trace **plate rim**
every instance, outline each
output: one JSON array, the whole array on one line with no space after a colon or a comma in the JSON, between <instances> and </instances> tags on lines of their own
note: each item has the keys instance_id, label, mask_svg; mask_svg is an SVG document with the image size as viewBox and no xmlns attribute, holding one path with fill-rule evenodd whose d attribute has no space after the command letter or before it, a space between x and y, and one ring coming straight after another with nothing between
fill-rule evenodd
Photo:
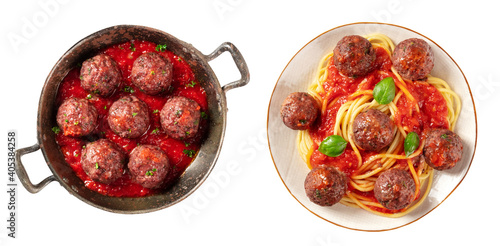
<instances>
[{"instance_id":1,"label":"plate rim","mask_svg":"<svg viewBox=\"0 0 500 246\"><path fill-rule=\"evenodd\" d=\"M409 28L391 23L375 22L354 22L352 23L340 25L325 31L321 33L309 41L298 50L289 60L281 72L275 84L269 100L266 126L266 130L268 146L272 161L280 179L287 190L299 204L313 214L322 219L337 226L356 231L376 232L393 230L404 227L417 221L424 217L441 205L458 187L464 180L471 168L475 155L477 144L478 133L477 112L472 92L468 81L462 69L449 53L433 40L426 36ZM435 45L440 48L453 63L457 67L465 81L471 101L474 114L475 131L474 144L471 146L472 150L471 158L467 168L463 176L455 186L441 201L428 211L411 221L395 227L382 229L365 229L355 228L339 224L323 217L310 209L299 200L291 191L285 182L279 170L273 155L271 144L269 138L269 130L270 112L272 100L278 86L278 83L286 70L290 64L300 52L317 39L329 32L341 28L356 25L383 25L390 26L402 29L418 34L432 42Z\"/></svg>"}]
</instances>

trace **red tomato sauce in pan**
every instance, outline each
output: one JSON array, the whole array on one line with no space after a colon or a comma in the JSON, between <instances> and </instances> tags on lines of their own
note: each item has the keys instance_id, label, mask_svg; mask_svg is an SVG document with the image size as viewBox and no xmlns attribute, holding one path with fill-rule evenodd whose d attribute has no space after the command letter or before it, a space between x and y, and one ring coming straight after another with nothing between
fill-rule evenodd
<instances>
[{"instance_id":1,"label":"red tomato sauce in pan","mask_svg":"<svg viewBox=\"0 0 500 246\"><path fill-rule=\"evenodd\" d=\"M309 129L310 135L316 143L323 141L328 136L333 135L337 112L353 93L364 90L373 90L374 86L380 81L389 76L393 78L395 82L399 81L395 75L391 70L392 62L390 57L383 48L375 48L376 56L375 67L373 71L364 76L356 78L342 76L330 59L327 70L328 75L326 80L323 84L324 89L331 94L320 96L330 98L330 105L326 110L319 120L317 127ZM448 113L446 101L438 90L433 86L425 82L416 82L412 83L406 83L409 91L415 99L420 108L420 112L416 112L412 103L403 95L398 101L396 105L398 109L394 119L395 123L416 132L420 136L423 131L428 128L449 128L449 124L447 118ZM317 150L318 146L316 144L312 147L315 149L311 155L310 162L312 168L322 165L329 165L334 166L348 177L355 175L358 168L358 160L352 148L349 144L339 157L330 157L323 154ZM361 192L353 188L348 181L348 190L371 198L376 202L373 192ZM376 152L359 149L363 160L367 159L371 156L379 153ZM390 210L382 208L371 208L386 213L397 213L397 210ZM407 165L405 160L398 160L396 164Z\"/></svg>"},{"instance_id":2,"label":"red tomato sauce in pan","mask_svg":"<svg viewBox=\"0 0 500 246\"><path fill-rule=\"evenodd\" d=\"M120 197L139 197L157 193L158 189L148 189L132 182L127 170L122 177L110 184L103 184L89 178L82 168L80 159L84 148L87 143L102 138L106 138L117 144L128 154L138 145L146 144L159 146L168 156L171 168L166 178L167 187L176 181L193 160L208 130L208 105L205 91L199 84L190 66L180 57L168 50L162 51L156 49L157 44L151 42L135 40L111 46L99 52L109 55L116 61L122 73L122 82L119 88L109 97L100 97L87 92L80 86L80 67L76 67L68 73L59 86L56 102L58 108L64 100L71 97L86 98L94 105L99 114L97 126L93 133L87 136L79 137L65 136L61 133L56 134L56 140L67 162L79 178L84 182L86 187L104 195ZM202 117L197 135L189 139L183 140L178 140L168 137L162 129L160 122L160 112L167 100L173 95L187 97L197 102L201 106ZM142 53L153 52L169 58L173 65L173 78L171 88L167 93L152 96L142 92L132 84L130 76L133 63ZM126 95L133 95L146 103L149 107L150 127L144 135L133 139L123 138L114 133L110 128L107 122L108 111L115 100Z\"/></svg>"}]
</instances>

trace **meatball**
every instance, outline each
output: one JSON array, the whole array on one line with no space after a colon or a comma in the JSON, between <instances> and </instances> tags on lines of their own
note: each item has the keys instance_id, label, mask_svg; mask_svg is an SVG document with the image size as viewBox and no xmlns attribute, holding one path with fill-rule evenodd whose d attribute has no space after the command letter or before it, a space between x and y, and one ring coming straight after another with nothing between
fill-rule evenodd
<instances>
[{"instance_id":1,"label":"meatball","mask_svg":"<svg viewBox=\"0 0 500 246\"><path fill-rule=\"evenodd\" d=\"M303 130L310 129L314 123L320 112L319 106L315 99L307 93L303 92L294 92L287 97L282 104L280 111L282 119L285 125L290 128L294 130Z\"/></svg>"},{"instance_id":2,"label":"meatball","mask_svg":"<svg viewBox=\"0 0 500 246\"><path fill-rule=\"evenodd\" d=\"M84 61L81 68L80 72L81 84L82 88L88 92L105 97L111 95L119 86L122 80L122 76L119 68L117 64L110 56L104 54L100 54L95 56Z\"/></svg>"},{"instance_id":3,"label":"meatball","mask_svg":"<svg viewBox=\"0 0 500 246\"><path fill-rule=\"evenodd\" d=\"M333 54L334 64L341 74L350 77L356 77L365 75L370 72L373 68L374 63L376 58L376 54L373 48L371 43L365 38L358 35L352 35L344 37L339 41L334 49Z\"/></svg>"},{"instance_id":4,"label":"meatball","mask_svg":"<svg viewBox=\"0 0 500 246\"><path fill-rule=\"evenodd\" d=\"M347 182L344 174L340 172L335 168L331 166L319 166L311 170L306 177L304 185L306 194L310 201L321 206L331 206L339 202L344 195L347 189Z\"/></svg>"},{"instance_id":5,"label":"meatball","mask_svg":"<svg viewBox=\"0 0 500 246\"><path fill-rule=\"evenodd\" d=\"M134 96L124 96L119 99L112 104L109 110L108 117L108 123L111 129L117 134L121 137L128 138L135 138L140 136L146 132L149 127L150 121L149 115L148 108L147 104L142 101Z\"/></svg>"},{"instance_id":6,"label":"meatball","mask_svg":"<svg viewBox=\"0 0 500 246\"><path fill-rule=\"evenodd\" d=\"M130 155L128 166L131 176L133 182L139 184L144 187L153 189L157 188L161 188L168 173L170 167L168 158L165 152L160 149L159 147L151 145L139 145L133 149Z\"/></svg>"},{"instance_id":7,"label":"meatball","mask_svg":"<svg viewBox=\"0 0 500 246\"><path fill-rule=\"evenodd\" d=\"M421 80L426 78L433 68L434 64L434 56L431 48L426 41L416 38L411 38L405 40L401 42L396 46L392 56L393 65L397 72L404 78L410 80Z\"/></svg>"},{"instance_id":8,"label":"meatball","mask_svg":"<svg viewBox=\"0 0 500 246\"><path fill-rule=\"evenodd\" d=\"M369 109L363 112L362 112L356 116L353 122L353 131L354 141L358 147L365 150L372 151L379 151L384 148L391 144L395 136L396 131L396 127L394 123L389 116L376 109Z\"/></svg>"},{"instance_id":9,"label":"meatball","mask_svg":"<svg viewBox=\"0 0 500 246\"><path fill-rule=\"evenodd\" d=\"M402 209L408 206L414 200L416 187L415 183L410 173L404 170L400 169L393 168L383 172L377 179L375 183L374 190L374 195L378 202L387 209L394 210Z\"/></svg>"},{"instance_id":10,"label":"meatball","mask_svg":"<svg viewBox=\"0 0 500 246\"><path fill-rule=\"evenodd\" d=\"M197 134L201 115L200 106L194 100L179 96L174 96L167 100L160 113L160 120L162 128L166 131L167 135L175 139L181 139L193 137Z\"/></svg>"},{"instance_id":11,"label":"meatball","mask_svg":"<svg viewBox=\"0 0 500 246\"><path fill-rule=\"evenodd\" d=\"M423 153L426 163L435 169L440 170L444 170L452 168L456 165L457 162L461 160L463 150L463 146L461 138L456 134L450 130L437 128L431 130L426 133L426 138L423 150Z\"/></svg>"},{"instance_id":12,"label":"meatball","mask_svg":"<svg viewBox=\"0 0 500 246\"><path fill-rule=\"evenodd\" d=\"M93 180L106 184L110 184L122 176L124 172L124 168L126 161L126 154L114 143L107 139L100 139L96 141L86 144L82 154L81 161L82 167L86 174Z\"/></svg>"},{"instance_id":13,"label":"meatball","mask_svg":"<svg viewBox=\"0 0 500 246\"><path fill-rule=\"evenodd\" d=\"M98 114L97 110L89 101L85 99L75 98L69 98L64 101L58 109L56 117L56 121L65 136L74 136L78 137L90 134L97 126Z\"/></svg>"},{"instance_id":14,"label":"meatball","mask_svg":"<svg viewBox=\"0 0 500 246\"><path fill-rule=\"evenodd\" d=\"M147 94L152 95L158 94L167 90L171 84L173 75L173 66L170 60L154 52L151 52L140 55L134 62L131 72L131 79L134 85L138 87L142 91Z\"/></svg>"}]
</instances>

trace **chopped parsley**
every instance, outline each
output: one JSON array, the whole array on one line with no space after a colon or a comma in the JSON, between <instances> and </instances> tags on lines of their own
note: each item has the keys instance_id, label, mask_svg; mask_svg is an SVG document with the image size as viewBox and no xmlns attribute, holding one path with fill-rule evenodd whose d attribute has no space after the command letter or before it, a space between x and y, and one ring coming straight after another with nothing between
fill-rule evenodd
<instances>
[{"instance_id":1,"label":"chopped parsley","mask_svg":"<svg viewBox=\"0 0 500 246\"><path fill-rule=\"evenodd\" d=\"M196 151L194 150L185 149L184 151L183 149L183 153L187 155L187 156L191 158L195 155Z\"/></svg>"},{"instance_id":2,"label":"chopped parsley","mask_svg":"<svg viewBox=\"0 0 500 246\"><path fill-rule=\"evenodd\" d=\"M154 174L155 171L156 173L157 169L155 168L151 170L148 170L146 173L147 176L153 176Z\"/></svg>"},{"instance_id":3,"label":"chopped parsley","mask_svg":"<svg viewBox=\"0 0 500 246\"><path fill-rule=\"evenodd\" d=\"M135 44L133 43L131 43L129 49L134 52L135 50L136 52Z\"/></svg>"},{"instance_id":4,"label":"chopped parsley","mask_svg":"<svg viewBox=\"0 0 500 246\"><path fill-rule=\"evenodd\" d=\"M320 199L322 198L320 197L322 197L319 189L316 189L315 192L315 196Z\"/></svg>"},{"instance_id":5,"label":"chopped parsley","mask_svg":"<svg viewBox=\"0 0 500 246\"><path fill-rule=\"evenodd\" d=\"M167 47L167 45L165 44L158 44L155 49L157 51L162 52L166 51Z\"/></svg>"},{"instance_id":6,"label":"chopped parsley","mask_svg":"<svg viewBox=\"0 0 500 246\"><path fill-rule=\"evenodd\" d=\"M124 90L124 92L134 93L135 91L132 87L128 86L125 86L123 90Z\"/></svg>"},{"instance_id":7,"label":"chopped parsley","mask_svg":"<svg viewBox=\"0 0 500 246\"><path fill-rule=\"evenodd\" d=\"M197 83L194 81L189 81L191 82L185 85L188 87L194 87Z\"/></svg>"},{"instance_id":8,"label":"chopped parsley","mask_svg":"<svg viewBox=\"0 0 500 246\"><path fill-rule=\"evenodd\" d=\"M60 128L56 126L52 128L52 130L55 134L59 134L60 132Z\"/></svg>"}]
</instances>

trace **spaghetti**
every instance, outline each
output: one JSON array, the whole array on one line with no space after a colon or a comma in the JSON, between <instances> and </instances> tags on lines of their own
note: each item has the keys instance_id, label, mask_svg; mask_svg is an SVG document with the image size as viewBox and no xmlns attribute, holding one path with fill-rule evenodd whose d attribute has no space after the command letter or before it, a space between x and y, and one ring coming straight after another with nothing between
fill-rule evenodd
<instances>
[{"instance_id":1,"label":"spaghetti","mask_svg":"<svg viewBox=\"0 0 500 246\"><path fill-rule=\"evenodd\" d=\"M391 57L395 47L390 38L382 34L372 34L364 36L372 45L376 53L375 68L367 75L354 78L341 75L335 66L332 52L324 56L319 63L316 76L306 91L319 102L320 108L320 119L317 127L299 131L296 140L299 153L310 169L320 165L333 165L348 177L348 188L346 194L339 202L347 206L361 208L378 215L390 217L402 217L418 207L429 193L433 178L433 169L421 157L425 139L421 136L427 128L445 128L453 131L461 109L460 99L457 95L444 80L430 75L423 81L415 81L407 80L400 76L392 65ZM368 109L376 109L386 114L393 120L397 127L394 139L389 146L378 152L364 150L357 147L353 138L353 122L358 113ZM387 209L380 204L373 195L374 185L377 178L381 173L392 168L399 168L408 171L415 182L416 188L414 199L410 206L402 209L392 210ZM387 77L392 77L396 87L396 93L394 99L389 104L381 105L374 99L373 90L375 84ZM323 140L330 135L339 135L349 143L343 153L337 157L329 157L319 152L318 147ZM421 137L419 147L411 155L406 156L404 150L404 140L409 132L415 132Z\"/></svg>"}]
</instances>

